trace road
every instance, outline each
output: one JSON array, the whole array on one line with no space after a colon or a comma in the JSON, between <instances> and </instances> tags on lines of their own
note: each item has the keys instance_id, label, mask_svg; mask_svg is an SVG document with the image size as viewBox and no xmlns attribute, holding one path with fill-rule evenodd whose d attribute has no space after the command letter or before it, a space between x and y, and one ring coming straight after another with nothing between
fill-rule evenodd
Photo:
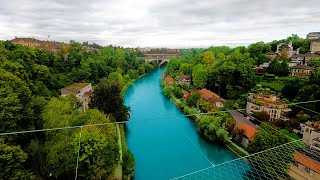
<instances>
[{"instance_id":1,"label":"road","mask_svg":"<svg viewBox=\"0 0 320 180\"><path fill-rule=\"evenodd\" d=\"M237 123L237 124L240 123L244 123L249 125L253 127L257 127L256 125L249 120L242 115L244 114L242 114L237 111L232 111L230 112L232 116Z\"/></svg>"}]
</instances>

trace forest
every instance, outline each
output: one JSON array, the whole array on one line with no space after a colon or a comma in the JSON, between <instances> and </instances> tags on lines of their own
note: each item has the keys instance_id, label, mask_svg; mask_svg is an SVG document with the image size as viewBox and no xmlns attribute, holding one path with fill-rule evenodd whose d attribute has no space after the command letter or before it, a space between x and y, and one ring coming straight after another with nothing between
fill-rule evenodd
<instances>
[{"instance_id":1,"label":"forest","mask_svg":"<svg viewBox=\"0 0 320 180\"><path fill-rule=\"evenodd\" d=\"M144 74L149 72L158 67L157 63L146 63L139 51L117 47L101 47L96 44L80 43L73 41L63 46L60 53L54 53L13 44L8 41L0 41L0 103L0 135L0 179L74 179L76 170L78 170L78 177L84 179L104 179L112 177L119 160L119 150L115 125L94 126L93 124L103 124L115 121L127 121L130 108L124 105L121 91L126 84ZM76 82L83 82L92 83L94 91L89 111L84 112L80 109L80 105L73 96L60 97L60 89ZM133 173L134 161L132 154L127 150L123 154L123 167L124 177ZM86 51L82 45L99 48L97 51ZM11 133L23 131L27 133ZM78 127L76 128L63 128L65 127ZM53 130L41 130L43 129L55 129Z\"/></svg>"}]
</instances>

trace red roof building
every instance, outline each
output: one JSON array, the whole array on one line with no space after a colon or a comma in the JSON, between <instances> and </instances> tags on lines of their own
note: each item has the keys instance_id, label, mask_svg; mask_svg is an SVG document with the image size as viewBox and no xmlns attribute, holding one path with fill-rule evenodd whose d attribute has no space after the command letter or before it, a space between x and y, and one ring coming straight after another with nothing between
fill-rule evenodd
<instances>
[{"instance_id":1,"label":"red roof building","mask_svg":"<svg viewBox=\"0 0 320 180\"><path fill-rule=\"evenodd\" d=\"M166 77L165 80L166 84L171 85L174 83L174 79L170 77Z\"/></svg>"},{"instance_id":2,"label":"red roof building","mask_svg":"<svg viewBox=\"0 0 320 180\"><path fill-rule=\"evenodd\" d=\"M205 89L202 89L198 91L201 97L205 100L218 107L223 107L223 103L226 101L220 97L220 96L213 92L204 88Z\"/></svg>"}]
</instances>

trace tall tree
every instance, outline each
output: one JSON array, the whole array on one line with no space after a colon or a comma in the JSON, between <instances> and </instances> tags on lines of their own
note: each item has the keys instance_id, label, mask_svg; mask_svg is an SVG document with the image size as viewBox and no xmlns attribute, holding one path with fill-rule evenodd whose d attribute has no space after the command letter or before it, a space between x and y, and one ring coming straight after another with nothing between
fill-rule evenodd
<instances>
[{"instance_id":1,"label":"tall tree","mask_svg":"<svg viewBox=\"0 0 320 180\"><path fill-rule=\"evenodd\" d=\"M197 64L199 65L194 66L192 71L192 75L193 83L197 88L202 88L206 85L208 78L208 74L205 68L202 64Z\"/></svg>"},{"instance_id":2,"label":"tall tree","mask_svg":"<svg viewBox=\"0 0 320 180\"><path fill-rule=\"evenodd\" d=\"M94 88L94 94L90 103L91 108L97 108L107 114L111 113L116 119L118 121L124 121L128 119L129 108L128 107L124 105L123 97L121 95L121 89L120 84L114 81L107 80L102 82Z\"/></svg>"}]
</instances>

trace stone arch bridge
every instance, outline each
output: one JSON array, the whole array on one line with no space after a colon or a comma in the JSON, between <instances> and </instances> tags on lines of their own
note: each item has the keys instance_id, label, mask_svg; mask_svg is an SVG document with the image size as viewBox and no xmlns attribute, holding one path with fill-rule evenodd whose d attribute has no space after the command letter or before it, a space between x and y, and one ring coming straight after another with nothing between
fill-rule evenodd
<instances>
[{"instance_id":1,"label":"stone arch bridge","mask_svg":"<svg viewBox=\"0 0 320 180\"><path fill-rule=\"evenodd\" d=\"M179 58L179 54L147 54L147 53L143 55L147 62L158 61L160 61L159 67L160 66L165 63L170 61L171 58L175 57Z\"/></svg>"}]
</instances>

